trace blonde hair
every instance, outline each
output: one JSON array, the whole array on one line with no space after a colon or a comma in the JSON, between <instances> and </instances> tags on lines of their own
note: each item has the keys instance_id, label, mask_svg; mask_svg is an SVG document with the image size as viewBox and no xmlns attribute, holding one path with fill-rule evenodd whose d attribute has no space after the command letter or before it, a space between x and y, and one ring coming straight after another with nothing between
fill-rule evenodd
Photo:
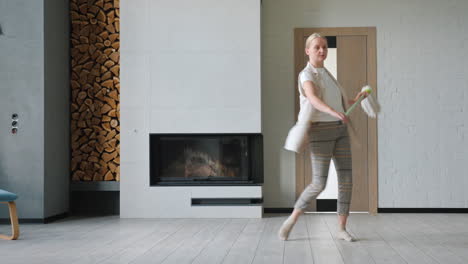
<instances>
[{"instance_id":1,"label":"blonde hair","mask_svg":"<svg viewBox=\"0 0 468 264\"><path fill-rule=\"evenodd\" d=\"M320 33L314 33L310 35L307 39L305 45L306 48L309 48L310 45L313 40L317 38L321 38L325 40L326 42L327 40L327 39L319 34Z\"/></svg>"}]
</instances>

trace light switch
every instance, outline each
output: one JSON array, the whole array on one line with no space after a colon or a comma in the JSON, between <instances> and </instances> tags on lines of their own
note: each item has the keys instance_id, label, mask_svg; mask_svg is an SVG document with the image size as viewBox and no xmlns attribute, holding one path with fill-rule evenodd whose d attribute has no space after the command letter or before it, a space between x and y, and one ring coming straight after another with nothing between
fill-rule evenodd
<instances>
[{"instance_id":1,"label":"light switch","mask_svg":"<svg viewBox=\"0 0 468 264\"><path fill-rule=\"evenodd\" d=\"M19 117L17 113L13 113L15 114L12 114L11 119L12 119L11 126L11 133L13 134L17 134L18 130L18 123Z\"/></svg>"}]
</instances>

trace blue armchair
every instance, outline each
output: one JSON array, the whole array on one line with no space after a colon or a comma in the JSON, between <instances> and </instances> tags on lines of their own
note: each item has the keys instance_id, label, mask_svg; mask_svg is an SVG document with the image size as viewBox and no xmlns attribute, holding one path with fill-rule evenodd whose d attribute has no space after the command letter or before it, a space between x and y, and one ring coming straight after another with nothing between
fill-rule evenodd
<instances>
[{"instance_id":1,"label":"blue armchair","mask_svg":"<svg viewBox=\"0 0 468 264\"><path fill-rule=\"evenodd\" d=\"M11 226L12 230L12 234L11 236L1 235L0 233L0 239L12 240L16 240L19 236L19 227L17 214L15 201L18 197L16 194L0 189L0 203L8 204L10 216Z\"/></svg>"}]
</instances>

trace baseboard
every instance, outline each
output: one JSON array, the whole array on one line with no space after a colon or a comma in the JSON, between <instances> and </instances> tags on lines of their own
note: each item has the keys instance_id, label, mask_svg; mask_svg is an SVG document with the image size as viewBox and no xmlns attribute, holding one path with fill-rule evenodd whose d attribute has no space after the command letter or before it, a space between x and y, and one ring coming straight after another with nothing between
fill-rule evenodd
<instances>
[{"instance_id":1,"label":"baseboard","mask_svg":"<svg viewBox=\"0 0 468 264\"><path fill-rule=\"evenodd\" d=\"M63 219L69 216L69 213L67 212L64 213L48 217L44 219L44 224L50 223L55 221Z\"/></svg>"},{"instance_id":2,"label":"baseboard","mask_svg":"<svg viewBox=\"0 0 468 264\"><path fill-rule=\"evenodd\" d=\"M317 199L316 202L316 211L319 212L336 212L337 210L337 199Z\"/></svg>"},{"instance_id":3,"label":"baseboard","mask_svg":"<svg viewBox=\"0 0 468 264\"><path fill-rule=\"evenodd\" d=\"M264 208L263 211L265 213L269 213L273 214L276 213L281 214L288 213L292 213L293 209L294 208Z\"/></svg>"},{"instance_id":4,"label":"baseboard","mask_svg":"<svg viewBox=\"0 0 468 264\"><path fill-rule=\"evenodd\" d=\"M468 208L378 208L378 213L468 213ZM293 208L264 208L264 213L280 213L282 214L287 213L291 213L293 210Z\"/></svg>"},{"instance_id":5,"label":"baseboard","mask_svg":"<svg viewBox=\"0 0 468 264\"><path fill-rule=\"evenodd\" d=\"M63 219L69 216L69 213L67 212L64 213L52 216L45 218L19 218L18 220L19 224L23 224L38 223L47 224L58 220ZM1 218L0 220L0 224L10 224L11 222L12 221L8 218Z\"/></svg>"},{"instance_id":6,"label":"baseboard","mask_svg":"<svg viewBox=\"0 0 468 264\"><path fill-rule=\"evenodd\" d=\"M191 201L191 206L255 206L262 205L263 199L261 198L192 198Z\"/></svg>"},{"instance_id":7,"label":"baseboard","mask_svg":"<svg viewBox=\"0 0 468 264\"><path fill-rule=\"evenodd\" d=\"M317 212L336 212L337 210L337 200L335 199L317 199ZM292 213L292 212L294 208L264 208L264 213L269 213L273 214L277 213L279 214Z\"/></svg>"},{"instance_id":8,"label":"baseboard","mask_svg":"<svg viewBox=\"0 0 468 264\"><path fill-rule=\"evenodd\" d=\"M88 216L107 215L120 215L120 191L99 191L81 190L79 191L71 191L70 196L70 211L72 215Z\"/></svg>"},{"instance_id":9,"label":"baseboard","mask_svg":"<svg viewBox=\"0 0 468 264\"><path fill-rule=\"evenodd\" d=\"M378 213L468 213L468 208L378 208Z\"/></svg>"}]
</instances>

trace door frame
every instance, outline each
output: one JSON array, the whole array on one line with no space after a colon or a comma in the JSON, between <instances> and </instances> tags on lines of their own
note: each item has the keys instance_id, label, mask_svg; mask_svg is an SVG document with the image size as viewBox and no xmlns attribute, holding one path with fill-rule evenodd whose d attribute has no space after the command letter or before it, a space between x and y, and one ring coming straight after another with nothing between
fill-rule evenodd
<instances>
[{"instance_id":1,"label":"door frame","mask_svg":"<svg viewBox=\"0 0 468 264\"><path fill-rule=\"evenodd\" d=\"M367 36L367 78L368 84L373 88L373 92L376 96L378 91L377 82L377 70L376 47L376 27L343 27L321 28L294 28L294 78L295 102L295 114L294 118L297 119L299 108L299 98L297 78L298 74L305 66L303 62L305 46L304 39L308 36L315 32L325 36ZM378 148L377 119L368 118L368 133L367 144L368 160L367 164L369 209L370 214L377 214L378 206ZM301 154L296 154L296 199L305 187L304 176L304 163Z\"/></svg>"}]
</instances>

